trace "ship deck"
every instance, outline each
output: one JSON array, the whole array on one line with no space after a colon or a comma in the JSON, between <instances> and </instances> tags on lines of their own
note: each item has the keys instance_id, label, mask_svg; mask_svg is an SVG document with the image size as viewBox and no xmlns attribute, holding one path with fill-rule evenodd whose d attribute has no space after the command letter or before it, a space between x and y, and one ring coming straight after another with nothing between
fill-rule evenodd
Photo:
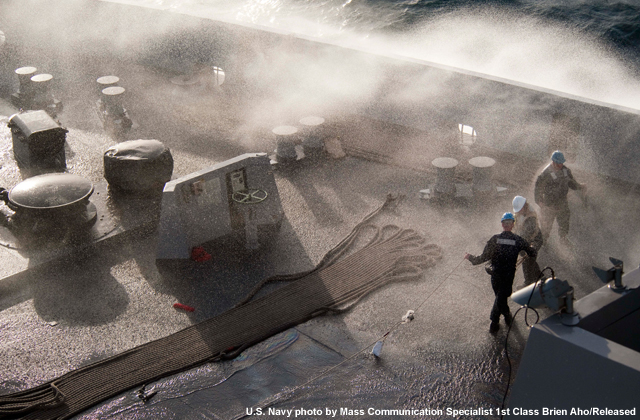
<instances>
[{"instance_id":1,"label":"ship deck","mask_svg":"<svg viewBox=\"0 0 640 420\"><path fill-rule=\"evenodd\" d=\"M0 395L28 388L83 366L172 333L226 311L245 296L261 280L275 274L292 273L310 269L366 215L381 204L389 193L405 196L397 211L381 215L376 222L413 229L443 249L443 259L416 281L392 284L370 294L346 314L321 316L247 349L237 360L209 364L154 382L158 394L144 404L132 389L88 411L77 418L196 418L233 419L268 404L275 410L307 410L301 418L326 418L328 410L342 410L447 409L486 409L463 418L493 418L516 371L529 332L521 311L510 333L507 360L504 323L496 337L487 332L493 295L485 269L462 260L465 252L480 254L486 240L500 230L499 218L517 193L531 198L533 177L541 164L496 151L470 147L444 148L426 132L352 115L326 115L328 135L340 142L348 156L306 160L274 171L286 219L273 245L255 254L213 247L211 262L187 265L179 276L164 277L155 266L156 232L149 228L133 235L114 235L98 245L69 251L41 260L9 247L1 247L3 276L0 282ZM127 139L158 139L170 148L175 162L174 177L185 175L247 152L274 152L275 142L270 129L290 121L248 114L255 99L249 91L240 95L230 86L179 86L171 82L172 75L135 63L96 63L80 80L61 79L56 90L65 107L59 121L67 128L67 170L102 184L102 152L119 141L105 133L94 109L98 93L90 82L103 73L117 73L130 93L126 105L135 124ZM609 255L631 264L638 264L638 197L636 188L582 173L589 186L589 202L570 194L572 250L560 246L555 232L539 256L541 266L552 266L557 276L572 283L578 299L602 286L590 266L609 267ZM463 162L476 155L496 158L495 183L507 187L507 196L438 204L420 198L419 191L434 183L435 173L429 162L446 154ZM0 186L11 187L22 179L12 154L7 118L18 110L5 100L0 101ZM391 331L378 359L370 355L372 345L399 321L408 310L419 308L413 321ZM176 301L196 308L191 314L172 308ZM472 174L461 167L457 182L470 182ZM519 270L513 288L522 287L523 279ZM519 307L511 301L512 313Z\"/></svg>"}]
</instances>

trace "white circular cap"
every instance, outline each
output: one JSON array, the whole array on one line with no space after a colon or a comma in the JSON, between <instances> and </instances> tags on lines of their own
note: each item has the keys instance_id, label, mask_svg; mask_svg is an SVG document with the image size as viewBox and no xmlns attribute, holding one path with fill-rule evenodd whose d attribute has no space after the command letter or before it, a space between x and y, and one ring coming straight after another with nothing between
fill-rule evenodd
<instances>
[{"instance_id":1,"label":"white circular cap","mask_svg":"<svg viewBox=\"0 0 640 420\"><path fill-rule=\"evenodd\" d=\"M116 95L119 95L125 92L125 88L117 86L112 86L114 87L109 87L102 90L102 94L112 96Z\"/></svg>"},{"instance_id":2,"label":"white circular cap","mask_svg":"<svg viewBox=\"0 0 640 420\"><path fill-rule=\"evenodd\" d=\"M496 161L493 159L489 157L479 156L481 157L475 157L469 160L469 164L473 166L473 167L482 168L486 168L495 165Z\"/></svg>"},{"instance_id":3,"label":"white circular cap","mask_svg":"<svg viewBox=\"0 0 640 420\"><path fill-rule=\"evenodd\" d=\"M437 158L432 161L432 165L438 168L444 169L453 168L457 166L459 162L455 159L446 157L440 157L438 158Z\"/></svg>"},{"instance_id":4,"label":"white circular cap","mask_svg":"<svg viewBox=\"0 0 640 420\"><path fill-rule=\"evenodd\" d=\"M32 77L31 78L32 81L35 82L45 82L49 81L53 79L53 76L50 74L39 74Z\"/></svg>"},{"instance_id":5,"label":"white circular cap","mask_svg":"<svg viewBox=\"0 0 640 420\"><path fill-rule=\"evenodd\" d=\"M108 75L110 76L104 76L97 79L97 83L104 85L109 85L114 84L119 82L119 77L112 75Z\"/></svg>"},{"instance_id":6,"label":"white circular cap","mask_svg":"<svg viewBox=\"0 0 640 420\"><path fill-rule=\"evenodd\" d=\"M35 67L27 66L25 67L21 67L15 70L15 73L19 75L26 75L36 73L37 69Z\"/></svg>"},{"instance_id":7,"label":"white circular cap","mask_svg":"<svg viewBox=\"0 0 640 420\"><path fill-rule=\"evenodd\" d=\"M292 126L278 126L273 129L272 132L277 135L291 135L297 133L298 129L296 127Z\"/></svg>"}]
</instances>

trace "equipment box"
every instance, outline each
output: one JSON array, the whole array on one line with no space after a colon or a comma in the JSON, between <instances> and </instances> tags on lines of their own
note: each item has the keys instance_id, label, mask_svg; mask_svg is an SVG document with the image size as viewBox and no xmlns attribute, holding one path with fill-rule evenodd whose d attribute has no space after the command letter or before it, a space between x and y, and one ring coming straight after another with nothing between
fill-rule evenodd
<instances>
[{"instance_id":1,"label":"equipment box","mask_svg":"<svg viewBox=\"0 0 640 420\"><path fill-rule=\"evenodd\" d=\"M66 169L65 144L67 130L50 117L48 113L42 110L28 111L13 115L8 124L12 134L14 156L20 168L35 168L55 170L62 170Z\"/></svg>"}]
</instances>

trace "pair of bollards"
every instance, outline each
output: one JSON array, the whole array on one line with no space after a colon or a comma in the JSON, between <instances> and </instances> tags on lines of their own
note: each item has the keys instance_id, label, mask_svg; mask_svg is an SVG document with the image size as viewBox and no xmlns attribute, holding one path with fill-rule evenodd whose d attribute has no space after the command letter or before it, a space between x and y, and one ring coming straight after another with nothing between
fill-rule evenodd
<instances>
[{"instance_id":1,"label":"pair of bollards","mask_svg":"<svg viewBox=\"0 0 640 420\"><path fill-rule=\"evenodd\" d=\"M299 120L300 128L286 125L275 127L272 131L276 139L276 159L278 163L288 163L296 161L303 157L317 157L321 156L324 150L324 125L325 119L317 116L308 116ZM302 154L300 154L296 148L299 143L302 147Z\"/></svg>"},{"instance_id":2,"label":"pair of bollards","mask_svg":"<svg viewBox=\"0 0 640 420\"><path fill-rule=\"evenodd\" d=\"M62 103L51 94L50 89L53 79L53 75L46 73L37 73L37 67L25 66L15 70L16 75L18 76L19 86L18 92L12 94L12 101L15 106L22 109L46 110L54 118L62 109Z\"/></svg>"},{"instance_id":3,"label":"pair of bollards","mask_svg":"<svg viewBox=\"0 0 640 420\"><path fill-rule=\"evenodd\" d=\"M100 96L98 102L98 106L105 130L106 130L114 135L119 136L126 132L132 127L133 123L127 111L123 105L123 100L126 89L118 85L120 79L116 76L110 75L101 77L96 80Z\"/></svg>"},{"instance_id":4,"label":"pair of bollards","mask_svg":"<svg viewBox=\"0 0 640 420\"><path fill-rule=\"evenodd\" d=\"M457 188L455 182L455 170L459 162L455 159L447 157L440 157L433 160L432 164L436 169L436 181L433 187L432 194L434 198L454 198L457 193ZM471 158L469 162L473 169L473 177L471 189L474 195L480 195L489 194L495 191L495 187L492 182L493 168L496 162L493 158L483 156Z\"/></svg>"}]
</instances>

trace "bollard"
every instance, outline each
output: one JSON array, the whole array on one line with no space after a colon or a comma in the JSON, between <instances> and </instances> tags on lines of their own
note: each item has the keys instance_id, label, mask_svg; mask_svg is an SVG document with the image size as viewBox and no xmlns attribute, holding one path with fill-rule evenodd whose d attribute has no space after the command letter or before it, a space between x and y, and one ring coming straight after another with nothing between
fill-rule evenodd
<instances>
[{"instance_id":1,"label":"bollard","mask_svg":"<svg viewBox=\"0 0 640 420\"><path fill-rule=\"evenodd\" d=\"M29 66L27 67L21 67L15 70L15 74L17 75L19 83L18 91L11 95L11 101L16 108L27 109L32 108L33 94L33 90L31 78L38 70L34 67Z\"/></svg>"},{"instance_id":2,"label":"bollard","mask_svg":"<svg viewBox=\"0 0 640 420\"><path fill-rule=\"evenodd\" d=\"M102 90L102 99L105 105L107 113L114 115L120 115L124 113L124 109L122 103L122 99L124 95L125 89L122 87L116 86L112 86Z\"/></svg>"},{"instance_id":3,"label":"bollard","mask_svg":"<svg viewBox=\"0 0 640 420\"><path fill-rule=\"evenodd\" d=\"M41 108L46 108L52 100L52 98L49 92L53 76L49 74L44 73L35 75L30 78L34 97L33 98L34 103Z\"/></svg>"},{"instance_id":4,"label":"bollard","mask_svg":"<svg viewBox=\"0 0 640 420\"><path fill-rule=\"evenodd\" d=\"M62 102L54 97L50 90L53 78L52 74L43 73L41 74L36 74L30 78L30 84L31 96L29 105L27 106L33 109L41 109L45 111L55 118L58 113L62 112L63 108Z\"/></svg>"},{"instance_id":5,"label":"bollard","mask_svg":"<svg viewBox=\"0 0 640 420\"><path fill-rule=\"evenodd\" d=\"M117 137L123 137L126 132L133 126L133 122L129 117L127 110L123 106L123 100L125 89L119 86L112 86L102 90L102 98L100 104L100 116L103 121L103 125L106 130Z\"/></svg>"},{"instance_id":6,"label":"bollard","mask_svg":"<svg viewBox=\"0 0 640 420\"><path fill-rule=\"evenodd\" d=\"M19 93L21 94L28 95L32 93L31 84L31 79L36 73L37 69L34 67L27 66L29 67L21 67L15 70L16 75L17 74L19 82Z\"/></svg>"},{"instance_id":7,"label":"bollard","mask_svg":"<svg viewBox=\"0 0 640 420\"><path fill-rule=\"evenodd\" d=\"M278 126L272 130L276 137L276 157L279 163L285 163L295 161L297 158L297 153L295 147L297 138L298 128L291 126Z\"/></svg>"},{"instance_id":8,"label":"bollard","mask_svg":"<svg viewBox=\"0 0 640 420\"><path fill-rule=\"evenodd\" d=\"M444 157L440 157L432 160L432 165L436 167L437 173L434 189L434 195L442 197L454 197L456 193L456 186L454 181L455 173L455 169L458 164L456 159Z\"/></svg>"},{"instance_id":9,"label":"bollard","mask_svg":"<svg viewBox=\"0 0 640 420\"><path fill-rule=\"evenodd\" d=\"M469 160L469 164L473 167L473 173L472 190L474 194L485 194L492 193L495 189L492 183L493 166L496 164L495 160L489 157L482 157L475 157Z\"/></svg>"},{"instance_id":10,"label":"bollard","mask_svg":"<svg viewBox=\"0 0 640 420\"><path fill-rule=\"evenodd\" d=\"M119 78L116 76L111 75L107 76L103 76L99 78L96 80L98 88L98 92L101 93L104 89L117 86L119 82Z\"/></svg>"},{"instance_id":11,"label":"bollard","mask_svg":"<svg viewBox=\"0 0 640 420\"><path fill-rule=\"evenodd\" d=\"M302 142L304 152L306 156L313 157L319 156L324 150L324 146L323 125L325 121L324 118L315 116L309 116L301 119L299 122L302 126L303 141Z\"/></svg>"}]
</instances>

